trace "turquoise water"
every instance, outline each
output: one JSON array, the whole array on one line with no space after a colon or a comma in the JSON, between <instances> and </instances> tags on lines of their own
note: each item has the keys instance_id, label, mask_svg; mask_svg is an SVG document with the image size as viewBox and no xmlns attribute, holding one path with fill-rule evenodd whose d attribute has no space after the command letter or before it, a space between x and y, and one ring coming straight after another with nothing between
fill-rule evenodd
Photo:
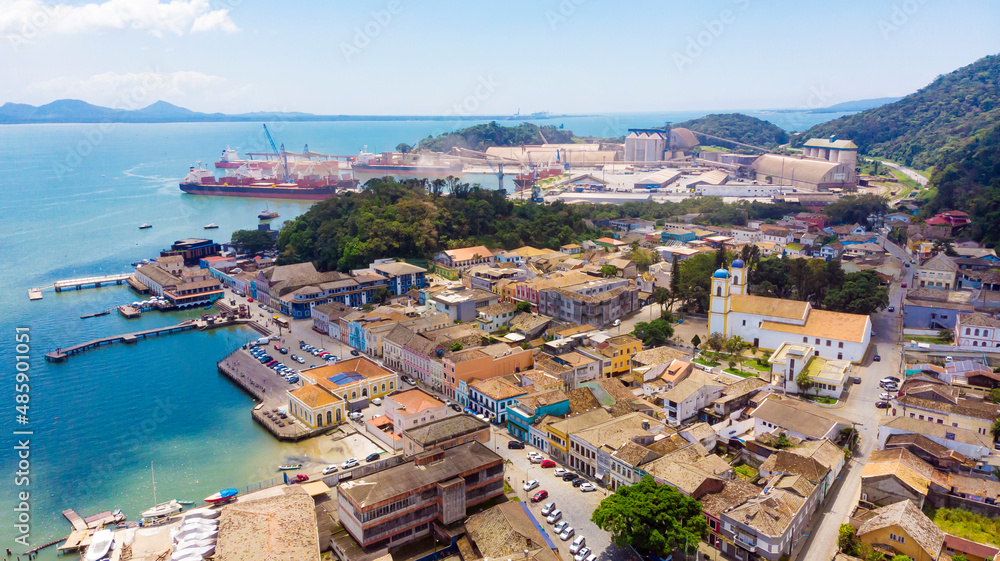
<instances>
[{"instance_id":1,"label":"turquoise water","mask_svg":"<svg viewBox=\"0 0 1000 561\"><path fill-rule=\"evenodd\" d=\"M240 329L184 333L87 351L59 365L44 362L44 352L89 339L176 323L201 312L151 313L132 321L115 314L81 321L80 316L139 299L125 287L109 287L57 294L49 290L42 301L28 302L27 289L62 279L128 271L133 261L154 256L177 239L203 236L225 241L235 229L256 227L256 215L266 204L286 221L305 211L310 203L193 196L182 194L176 185L189 166L200 160L209 167L227 145L243 151L267 151L259 123L201 123L197 124L33 125L0 127L0 213L5 217L0 244L0 313L4 319L0 355L6 374L0 390L0 426L3 436L0 469L7 475L16 471L13 430L31 429L30 486L17 488L9 477L1 492L0 526L12 529L16 491L30 491L32 546L65 536L71 527L59 513L69 507L84 515L121 507L133 519L153 502L149 466L155 461L158 499L199 499L225 487L240 487L275 476L273 466L303 454L306 446L278 444L250 419L251 399L215 371L215 361L254 336ZM350 155L365 147L373 153L471 123L413 122L268 123L276 140L295 152L307 143L313 151ZM548 121L583 135L616 136L630 127L649 127L699 116L700 112L564 118ZM30 425L14 426L14 328L30 328ZM839 115L783 114L760 115L804 127ZM4 531L6 546L17 552L25 549L13 543L14 531ZM492 175L467 178L495 187ZM38 559L56 559L54 547L43 552ZM205 232L201 226L215 221L221 228ZM150 230L136 229L143 221L154 225Z\"/></svg>"}]
</instances>

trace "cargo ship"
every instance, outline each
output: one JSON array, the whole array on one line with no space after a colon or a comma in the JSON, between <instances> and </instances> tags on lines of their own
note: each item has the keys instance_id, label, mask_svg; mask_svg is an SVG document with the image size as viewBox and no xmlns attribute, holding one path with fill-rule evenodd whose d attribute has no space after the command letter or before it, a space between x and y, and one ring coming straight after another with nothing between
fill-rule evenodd
<instances>
[{"instance_id":1,"label":"cargo ship","mask_svg":"<svg viewBox=\"0 0 1000 561\"><path fill-rule=\"evenodd\" d=\"M384 152L380 155L369 153L361 151L352 164L353 171L364 173L410 173L419 175L424 174L447 174L462 173L463 163L455 161L443 161L435 158L433 162L426 162L421 158L410 156L408 157L400 153Z\"/></svg>"},{"instance_id":2,"label":"cargo ship","mask_svg":"<svg viewBox=\"0 0 1000 561\"><path fill-rule=\"evenodd\" d=\"M280 199L323 200L343 191L357 189L358 181L347 174L340 176L335 174L329 175L304 174L291 177L286 181L280 178L264 176L259 169L250 171L244 165L237 169L235 174L217 178L212 171L192 166L188 174L179 185L183 192L194 195L223 196Z\"/></svg>"},{"instance_id":3,"label":"cargo ship","mask_svg":"<svg viewBox=\"0 0 1000 561\"><path fill-rule=\"evenodd\" d=\"M245 165L249 168L254 169L258 168L263 169L274 169L279 163L275 160L248 160L239 158L237 151L228 147L223 151L219 161L215 162L215 167L222 169L237 169Z\"/></svg>"}]
</instances>

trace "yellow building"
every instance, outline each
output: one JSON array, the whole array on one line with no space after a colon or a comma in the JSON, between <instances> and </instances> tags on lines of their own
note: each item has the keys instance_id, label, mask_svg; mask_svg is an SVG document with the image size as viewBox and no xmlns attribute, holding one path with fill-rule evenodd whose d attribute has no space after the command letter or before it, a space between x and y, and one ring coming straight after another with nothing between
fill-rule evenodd
<instances>
[{"instance_id":1,"label":"yellow building","mask_svg":"<svg viewBox=\"0 0 1000 561\"><path fill-rule=\"evenodd\" d=\"M897 503L877 509L872 517L866 520L858 530L858 539L880 552L892 556L899 554L908 556L915 561L937 561L941 554L945 539L945 534L909 500L904 500Z\"/></svg>"},{"instance_id":2,"label":"yellow building","mask_svg":"<svg viewBox=\"0 0 1000 561\"><path fill-rule=\"evenodd\" d=\"M604 356L602 373L604 377L610 377L630 372L632 357L643 349L641 340L628 334L613 337L602 343L598 344L594 349Z\"/></svg>"},{"instance_id":3,"label":"yellow building","mask_svg":"<svg viewBox=\"0 0 1000 561\"><path fill-rule=\"evenodd\" d=\"M613 417L605 408L599 408L588 412L575 415L547 425L546 434L549 444L549 455L565 465L569 460L569 435L607 421Z\"/></svg>"},{"instance_id":4,"label":"yellow building","mask_svg":"<svg viewBox=\"0 0 1000 561\"><path fill-rule=\"evenodd\" d=\"M370 399L382 397L398 389L398 379L396 373L380 366L366 357L359 357L306 370L302 374L303 385L297 389L288 391L290 413L307 427L314 428L339 423L345 420L353 405L357 403L362 404Z\"/></svg>"}]
</instances>

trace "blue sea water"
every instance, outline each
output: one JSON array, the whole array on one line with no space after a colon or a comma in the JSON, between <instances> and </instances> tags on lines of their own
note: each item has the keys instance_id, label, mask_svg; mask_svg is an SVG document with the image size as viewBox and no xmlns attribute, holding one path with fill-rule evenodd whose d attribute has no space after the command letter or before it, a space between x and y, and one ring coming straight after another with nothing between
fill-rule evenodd
<instances>
[{"instance_id":1,"label":"blue sea water","mask_svg":"<svg viewBox=\"0 0 1000 561\"><path fill-rule=\"evenodd\" d=\"M158 498L198 499L225 487L240 487L274 476L273 466L304 453L305 445L278 444L250 419L251 398L216 373L215 361L254 336L240 329L185 333L88 351L58 365L44 362L44 352L84 340L177 323L200 312L150 313L129 321L116 314L84 320L78 317L138 299L125 286L59 293L47 291L43 300L28 302L26 290L62 279L129 271L129 263L153 256L179 238L206 236L224 241L234 230L253 227L264 204L288 220L304 212L311 203L183 195L176 184L198 160L210 167L226 145L245 151L270 151L258 123L187 123L183 124L24 125L0 127L0 215L4 216L0 245L0 314L3 318L0 347L4 376L0 391L0 469L6 478L0 489L0 534L15 553L25 549L13 543L18 491L30 492L32 546L66 536L70 529L60 511L74 507L82 516L120 507L133 519L153 502L149 464L155 461ZM473 124L468 121L349 121L333 122L268 123L276 140L295 152L308 143L311 150L331 154L354 154L362 148L375 152ZM567 128L579 135L620 136L629 128L658 126L704 115L702 111L556 118L538 122ZM30 382L29 425L17 425L14 394L15 330L18 326L30 330ZM788 112L755 114L786 128L798 130L841 115ZM30 430L30 485L14 485L14 473L18 468L13 430ZM480 174L465 179L495 188L496 177ZM56 559L54 547L44 551L38 559ZM221 228L205 232L201 226L213 222ZM146 221L154 228L137 230Z\"/></svg>"}]
</instances>

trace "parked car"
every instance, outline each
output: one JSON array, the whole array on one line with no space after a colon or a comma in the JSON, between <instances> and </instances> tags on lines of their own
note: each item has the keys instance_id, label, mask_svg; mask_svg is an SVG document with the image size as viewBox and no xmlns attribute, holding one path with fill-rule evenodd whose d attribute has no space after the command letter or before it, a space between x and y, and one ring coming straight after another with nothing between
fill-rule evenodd
<instances>
[{"instance_id":1,"label":"parked car","mask_svg":"<svg viewBox=\"0 0 1000 561\"><path fill-rule=\"evenodd\" d=\"M597 561L598 557L596 554L592 553L584 560L587 561Z\"/></svg>"},{"instance_id":2,"label":"parked car","mask_svg":"<svg viewBox=\"0 0 1000 561\"><path fill-rule=\"evenodd\" d=\"M548 498L548 492L545 490L539 490L531 497L531 502L537 503L542 501Z\"/></svg>"},{"instance_id":3,"label":"parked car","mask_svg":"<svg viewBox=\"0 0 1000 561\"><path fill-rule=\"evenodd\" d=\"M542 456L538 455L529 455L528 458L529 462L533 464L539 464L546 460Z\"/></svg>"},{"instance_id":4,"label":"parked car","mask_svg":"<svg viewBox=\"0 0 1000 561\"><path fill-rule=\"evenodd\" d=\"M565 520L559 522L555 525L553 529L556 534L560 534L563 530L569 526L569 522Z\"/></svg>"},{"instance_id":5,"label":"parked car","mask_svg":"<svg viewBox=\"0 0 1000 561\"><path fill-rule=\"evenodd\" d=\"M878 408L887 408L892 407L890 403L886 401L879 401L874 405Z\"/></svg>"},{"instance_id":6,"label":"parked car","mask_svg":"<svg viewBox=\"0 0 1000 561\"><path fill-rule=\"evenodd\" d=\"M523 489L525 491L530 491L538 487L540 483L536 480L529 480L524 484Z\"/></svg>"},{"instance_id":7,"label":"parked car","mask_svg":"<svg viewBox=\"0 0 1000 561\"><path fill-rule=\"evenodd\" d=\"M581 492L591 492L596 491L596 487L593 483L587 482L583 483L580 487Z\"/></svg>"},{"instance_id":8,"label":"parked car","mask_svg":"<svg viewBox=\"0 0 1000 561\"><path fill-rule=\"evenodd\" d=\"M462 407L458 404L452 404L450 407L455 411L461 413L462 411Z\"/></svg>"},{"instance_id":9,"label":"parked car","mask_svg":"<svg viewBox=\"0 0 1000 561\"><path fill-rule=\"evenodd\" d=\"M556 468L553 472L553 474L557 477L562 478L569 471L564 468Z\"/></svg>"},{"instance_id":10,"label":"parked car","mask_svg":"<svg viewBox=\"0 0 1000 561\"><path fill-rule=\"evenodd\" d=\"M887 401L892 400L894 396L892 394L885 392L884 392L880 394L879 399L883 401Z\"/></svg>"},{"instance_id":11,"label":"parked car","mask_svg":"<svg viewBox=\"0 0 1000 561\"><path fill-rule=\"evenodd\" d=\"M898 384L901 380L897 377L893 376L887 376L880 381L885 382L886 382L890 381Z\"/></svg>"},{"instance_id":12,"label":"parked car","mask_svg":"<svg viewBox=\"0 0 1000 561\"><path fill-rule=\"evenodd\" d=\"M359 356L359 352L356 350L351 350L350 353L353 356Z\"/></svg>"},{"instance_id":13,"label":"parked car","mask_svg":"<svg viewBox=\"0 0 1000 561\"><path fill-rule=\"evenodd\" d=\"M551 513L547 516L546 521L549 524L553 524L558 521L562 518L562 514L561 510L557 509Z\"/></svg>"},{"instance_id":14,"label":"parked car","mask_svg":"<svg viewBox=\"0 0 1000 561\"><path fill-rule=\"evenodd\" d=\"M342 469L348 469L356 467L359 465L359 461L355 458L350 458L344 462L341 466Z\"/></svg>"},{"instance_id":15,"label":"parked car","mask_svg":"<svg viewBox=\"0 0 1000 561\"><path fill-rule=\"evenodd\" d=\"M378 461L380 457L380 453L372 453L365 458L366 462L371 462Z\"/></svg>"},{"instance_id":16,"label":"parked car","mask_svg":"<svg viewBox=\"0 0 1000 561\"><path fill-rule=\"evenodd\" d=\"M524 449L526 445L522 442L516 440L512 440L507 443L507 448L510 449Z\"/></svg>"},{"instance_id":17,"label":"parked car","mask_svg":"<svg viewBox=\"0 0 1000 561\"><path fill-rule=\"evenodd\" d=\"M541 462L540 466L543 468L553 468L557 465L555 461L548 459L546 459Z\"/></svg>"},{"instance_id":18,"label":"parked car","mask_svg":"<svg viewBox=\"0 0 1000 561\"><path fill-rule=\"evenodd\" d=\"M375 398L371 400L371 402L372 404L378 406L382 404L382 399L380 398Z\"/></svg>"},{"instance_id":19,"label":"parked car","mask_svg":"<svg viewBox=\"0 0 1000 561\"><path fill-rule=\"evenodd\" d=\"M895 307L894 306L890 306L886 309L890 312L894 312L895 311Z\"/></svg>"},{"instance_id":20,"label":"parked car","mask_svg":"<svg viewBox=\"0 0 1000 561\"><path fill-rule=\"evenodd\" d=\"M305 474L298 474L290 481L293 483L301 483L309 480L309 476Z\"/></svg>"},{"instance_id":21,"label":"parked car","mask_svg":"<svg viewBox=\"0 0 1000 561\"><path fill-rule=\"evenodd\" d=\"M905 282L904 281L901 285L902 288L907 288L907 283Z\"/></svg>"},{"instance_id":22,"label":"parked car","mask_svg":"<svg viewBox=\"0 0 1000 561\"><path fill-rule=\"evenodd\" d=\"M322 474L324 475L328 475L334 473L336 473L339 469L338 465L332 464L323 469Z\"/></svg>"},{"instance_id":23,"label":"parked car","mask_svg":"<svg viewBox=\"0 0 1000 561\"><path fill-rule=\"evenodd\" d=\"M874 362L880 362L881 360L881 356L876 354L873 358Z\"/></svg>"},{"instance_id":24,"label":"parked car","mask_svg":"<svg viewBox=\"0 0 1000 561\"><path fill-rule=\"evenodd\" d=\"M591 549L588 547L583 547L574 557L574 561L584 561L591 552Z\"/></svg>"},{"instance_id":25,"label":"parked car","mask_svg":"<svg viewBox=\"0 0 1000 561\"><path fill-rule=\"evenodd\" d=\"M572 480L572 485L575 487L579 487L587 481L581 477L576 477L576 478Z\"/></svg>"},{"instance_id":26,"label":"parked car","mask_svg":"<svg viewBox=\"0 0 1000 561\"><path fill-rule=\"evenodd\" d=\"M544 516L548 516L554 510L556 505L554 501L550 501L543 506L541 513Z\"/></svg>"},{"instance_id":27,"label":"parked car","mask_svg":"<svg viewBox=\"0 0 1000 561\"><path fill-rule=\"evenodd\" d=\"M566 541L575 535L575 530L571 527L567 527L558 535L562 541Z\"/></svg>"},{"instance_id":28,"label":"parked car","mask_svg":"<svg viewBox=\"0 0 1000 561\"><path fill-rule=\"evenodd\" d=\"M586 537L582 536L577 536L575 540L571 544L569 549L571 554L575 554L579 552L586 544Z\"/></svg>"},{"instance_id":29,"label":"parked car","mask_svg":"<svg viewBox=\"0 0 1000 561\"><path fill-rule=\"evenodd\" d=\"M856 384L861 384L862 382L862 378L859 376L854 376L853 378L853 382Z\"/></svg>"},{"instance_id":30,"label":"parked car","mask_svg":"<svg viewBox=\"0 0 1000 561\"><path fill-rule=\"evenodd\" d=\"M574 472L566 471L568 472L564 473L562 477L564 481L571 481L576 480L578 476Z\"/></svg>"}]
</instances>

